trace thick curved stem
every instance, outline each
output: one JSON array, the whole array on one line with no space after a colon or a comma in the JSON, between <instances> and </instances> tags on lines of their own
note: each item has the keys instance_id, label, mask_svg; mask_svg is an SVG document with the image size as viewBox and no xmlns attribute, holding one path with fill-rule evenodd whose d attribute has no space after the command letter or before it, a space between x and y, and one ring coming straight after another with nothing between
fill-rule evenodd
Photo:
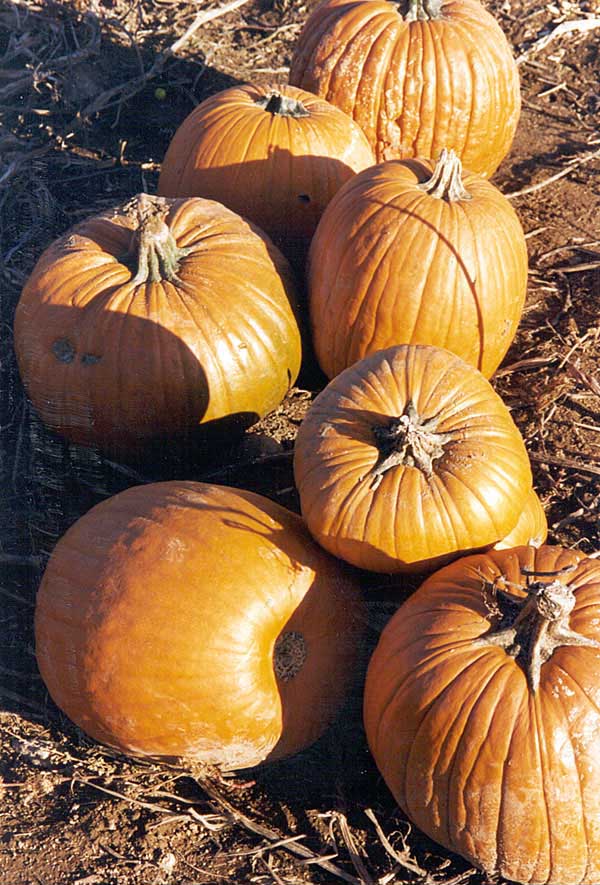
<instances>
[{"instance_id":1,"label":"thick curved stem","mask_svg":"<svg viewBox=\"0 0 600 885\"><path fill-rule=\"evenodd\" d=\"M464 186L462 179L462 165L460 160L453 150L448 150L444 148L441 153L430 179L418 185L421 190L433 197L451 202L470 200L471 195Z\"/></svg>"},{"instance_id":2,"label":"thick curved stem","mask_svg":"<svg viewBox=\"0 0 600 885\"><path fill-rule=\"evenodd\" d=\"M572 589L559 579L547 583L536 581L519 588L525 592L526 596L520 597L500 589L494 584L486 584L494 594L494 611L501 616L499 629L493 629L474 643L479 646L490 645L499 646L518 661L524 670L531 690L535 693L539 687L542 666L552 655L557 648L563 646L576 646L600 649L600 642L577 633L569 628L569 619L576 600Z\"/></svg>"},{"instance_id":3,"label":"thick curved stem","mask_svg":"<svg viewBox=\"0 0 600 885\"><path fill-rule=\"evenodd\" d=\"M128 206L128 213L134 222L135 226L134 234L129 252L124 261L133 266L135 273L132 282L135 286L149 282L177 281L180 261L190 250L178 247L175 239L166 221L168 213L168 204L164 199L146 194L138 194Z\"/></svg>"},{"instance_id":4,"label":"thick curved stem","mask_svg":"<svg viewBox=\"0 0 600 885\"><path fill-rule=\"evenodd\" d=\"M309 111L301 101L283 95L275 90L256 100L255 104L270 113L274 115L298 118L310 116Z\"/></svg>"}]
</instances>

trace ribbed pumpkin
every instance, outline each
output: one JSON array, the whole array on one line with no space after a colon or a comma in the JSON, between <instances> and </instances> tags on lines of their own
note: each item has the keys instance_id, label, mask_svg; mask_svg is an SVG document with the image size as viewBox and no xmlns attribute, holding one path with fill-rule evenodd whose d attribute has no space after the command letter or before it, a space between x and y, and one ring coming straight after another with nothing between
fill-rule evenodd
<instances>
[{"instance_id":1,"label":"ribbed pumpkin","mask_svg":"<svg viewBox=\"0 0 600 885\"><path fill-rule=\"evenodd\" d=\"M597 885L600 875L600 564L577 551L542 545L463 557L430 577L398 610L384 629L368 667L364 704L365 730L374 758L395 799L413 822L437 842L461 854L494 879L549 885Z\"/></svg>"},{"instance_id":2,"label":"ribbed pumpkin","mask_svg":"<svg viewBox=\"0 0 600 885\"><path fill-rule=\"evenodd\" d=\"M500 550L525 545L540 547L547 540L548 528L546 515L540 500L534 489L531 489L525 503L524 508L514 528L502 539L494 545L494 549Z\"/></svg>"},{"instance_id":3,"label":"ribbed pumpkin","mask_svg":"<svg viewBox=\"0 0 600 885\"><path fill-rule=\"evenodd\" d=\"M367 135L378 161L411 157L437 157L442 148L453 148L469 170L490 176L510 149L520 113L520 88L518 70L505 36L498 24L477 0L326 0L313 11L299 36L290 68L290 82L327 99L353 117Z\"/></svg>"},{"instance_id":4,"label":"ribbed pumpkin","mask_svg":"<svg viewBox=\"0 0 600 885\"><path fill-rule=\"evenodd\" d=\"M303 514L312 535L327 550L357 566L379 572L416 572L430 570L462 553L494 544L515 528L531 489L531 471L523 440L503 402L482 374L448 351L434 347L409 345L381 350L342 372L317 396L301 424L295 445L294 470Z\"/></svg>"},{"instance_id":5,"label":"ribbed pumpkin","mask_svg":"<svg viewBox=\"0 0 600 885\"><path fill-rule=\"evenodd\" d=\"M309 260L309 309L314 347L320 366L329 378L375 350L397 344L430 344L449 349L490 377L501 361L513 340L523 308L527 282L527 250L523 229L510 203L493 184L470 172L462 172L459 159L445 150L436 164L426 160L391 161L366 169L341 189L325 211L311 245Z\"/></svg>"},{"instance_id":6,"label":"ribbed pumpkin","mask_svg":"<svg viewBox=\"0 0 600 885\"><path fill-rule=\"evenodd\" d=\"M223 419L244 428L278 405L298 375L301 357L300 335L294 312L295 292L288 263L263 233L217 202L199 199L168 200L141 194L125 207L84 221L47 249L37 263L21 295L15 318L15 347L22 379L36 410L47 425L73 441L124 454L139 450L150 438L184 434L201 423L214 425Z\"/></svg>"},{"instance_id":7,"label":"ribbed pumpkin","mask_svg":"<svg viewBox=\"0 0 600 885\"><path fill-rule=\"evenodd\" d=\"M291 257L303 257L324 208L342 184L359 171L376 162L372 150L358 125L336 107L308 92L289 86L267 87L244 85L230 88L207 98L186 118L174 135L163 161L158 188L159 193L172 197L196 195L216 199L257 224Z\"/></svg>"},{"instance_id":8,"label":"ribbed pumpkin","mask_svg":"<svg viewBox=\"0 0 600 885\"><path fill-rule=\"evenodd\" d=\"M296 753L317 739L335 717L353 677L363 624L362 601L352 576L312 541L299 517L261 496L241 490L191 482L167 482L134 487L94 507L70 528L53 551L38 593L35 616L36 653L40 671L54 702L91 737L131 754L177 756L226 769L246 767Z\"/></svg>"}]
</instances>

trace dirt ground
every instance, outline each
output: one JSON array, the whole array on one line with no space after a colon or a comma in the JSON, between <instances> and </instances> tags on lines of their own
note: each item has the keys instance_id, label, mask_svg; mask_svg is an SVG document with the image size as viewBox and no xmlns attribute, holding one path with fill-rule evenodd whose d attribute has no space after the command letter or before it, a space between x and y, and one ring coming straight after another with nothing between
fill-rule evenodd
<instances>
[{"instance_id":1,"label":"dirt ground","mask_svg":"<svg viewBox=\"0 0 600 885\"><path fill-rule=\"evenodd\" d=\"M166 452L138 466L120 464L63 443L40 425L23 395L12 350L12 318L21 287L43 248L77 220L124 201L141 190L155 191L160 161L179 122L207 95L238 82L285 83L293 43L314 1L250 0L188 34L174 52L169 48L190 29L199 10L217 6L180 0L66 0L62 2L0 2L0 471L0 877L2 885L190 885L194 883L325 883L482 885L483 876L412 829L381 782L366 747L360 717L360 678L341 718L317 744L294 759L225 778L200 776L183 766L127 759L88 740L51 703L36 670L31 617L37 586L50 550L66 528L96 502L136 482L181 475L249 488L297 510L290 458L297 426L323 380L308 367L282 406L225 453L184 465ZM598 554L600 546L597 512L600 504L600 195L600 10L596 0L541 2L530 0L493 0L489 5L513 45L522 76L523 112L513 149L493 181L512 200L527 234L531 262L527 305L515 342L493 381L523 432L550 527L550 541ZM364 665L384 623L418 580L393 587L387 577L364 576L369 613L369 633Z\"/></svg>"}]
</instances>

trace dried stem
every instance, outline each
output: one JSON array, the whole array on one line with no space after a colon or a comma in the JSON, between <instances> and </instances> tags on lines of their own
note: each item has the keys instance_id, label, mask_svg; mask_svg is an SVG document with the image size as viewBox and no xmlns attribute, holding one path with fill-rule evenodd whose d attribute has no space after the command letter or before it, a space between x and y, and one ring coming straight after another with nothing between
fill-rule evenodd
<instances>
[{"instance_id":1,"label":"dried stem","mask_svg":"<svg viewBox=\"0 0 600 885\"><path fill-rule=\"evenodd\" d=\"M409 400L403 414L386 425L378 425L372 428L381 457L365 477L371 478L371 488L376 490L386 471L397 466L411 466L420 470L429 478L433 472L433 462L443 456L445 444L451 440L451 434L437 432L437 417L424 422L417 412L413 403Z\"/></svg>"},{"instance_id":2,"label":"dried stem","mask_svg":"<svg viewBox=\"0 0 600 885\"><path fill-rule=\"evenodd\" d=\"M164 199L150 196L146 194L140 194L128 205L128 211L134 221L135 229L132 246L123 263L133 264L136 273L132 281L133 285L141 285L147 282L159 282L165 280L177 283L180 260L189 253L189 249L179 248L166 220L168 213L168 205Z\"/></svg>"},{"instance_id":3,"label":"dried stem","mask_svg":"<svg viewBox=\"0 0 600 885\"><path fill-rule=\"evenodd\" d=\"M285 96L275 90L255 101L256 106L262 107L265 111L278 116L298 118L306 117L310 116L309 112L301 101Z\"/></svg>"},{"instance_id":4,"label":"dried stem","mask_svg":"<svg viewBox=\"0 0 600 885\"><path fill-rule=\"evenodd\" d=\"M470 200L471 196L464 186L462 179L462 165L460 160L453 150L443 149L430 179L418 185L421 190L433 197L443 199L447 202L454 202Z\"/></svg>"},{"instance_id":5,"label":"dried stem","mask_svg":"<svg viewBox=\"0 0 600 885\"><path fill-rule=\"evenodd\" d=\"M600 642L573 631L569 626L569 618L577 599L570 586L558 577L574 569L572 565L554 572L535 572L522 569L527 578L527 584L515 586L526 596L520 596L499 588L496 583L485 582L484 586L491 587L493 595L490 610L500 617L499 624L474 644L482 646L489 645L501 647L521 664L532 692L536 692L539 687L542 666L553 654L556 649L563 646L574 646L600 649ZM530 581L534 577L556 577L551 581ZM514 585L504 582L511 589Z\"/></svg>"}]
</instances>

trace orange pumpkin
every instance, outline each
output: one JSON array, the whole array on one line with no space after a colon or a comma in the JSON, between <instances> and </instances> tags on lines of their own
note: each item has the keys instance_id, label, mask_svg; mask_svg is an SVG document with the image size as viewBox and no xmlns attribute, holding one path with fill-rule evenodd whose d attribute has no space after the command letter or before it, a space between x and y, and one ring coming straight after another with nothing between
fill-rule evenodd
<instances>
[{"instance_id":1,"label":"orange pumpkin","mask_svg":"<svg viewBox=\"0 0 600 885\"><path fill-rule=\"evenodd\" d=\"M342 184L359 171L375 162L373 152L358 125L336 107L305 91L288 86L274 88L245 85L223 90L202 102L183 122L173 137L162 164L158 192L169 197L195 195L216 199L260 226L285 253L302 260L324 208Z\"/></svg>"},{"instance_id":2,"label":"orange pumpkin","mask_svg":"<svg viewBox=\"0 0 600 885\"><path fill-rule=\"evenodd\" d=\"M411 157L436 157L443 148L453 148L469 170L490 176L510 149L520 113L520 88L518 70L507 41L498 23L476 0L327 0L313 11L299 36L290 68L290 82L321 96L345 111L360 125L373 147L378 161Z\"/></svg>"},{"instance_id":3,"label":"orange pumpkin","mask_svg":"<svg viewBox=\"0 0 600 885\"><path fill-rule=\"evenodd\" d=\"M595 885L600 879L600 564L577 551L551 546L530 546L464 557L434 574L403 604L385 627L369 664L364 699L365 728L373 756L395 799L413 822L436 841L467 858L493 879L552 885Z\"/></svg>"},{"instance_id":4,"label":"orange pumpkin","mask_svg":"<svg viewBox=\"0 0 600 885\"><path fill-rule=\"evenodd\" d=\"M494 549L500 550L518 546L527 545L538 547L546 542L548 531L546 515L540 500L534 489L531 489L527 498L522 512L514 528L502 539L494 545Z\"/></svg>"},{"instance_id":5,"label":"orange pumpkin","mask_svg":"<svg viewBox=\"0 0 600 885\"><path fill-rule=\"evenodd\" d=\"M298 375L301 357L300 334L294 313L295 291L288 263L260 231L220 204L202 199L168 200L141 195L125 207L84 221L44 251L23 291L15 315L15 347L22 379L36 410L47 425L73 441L121 454L136 452L151 438L184 434L200 424L213 426L222 421L244 428L277 406Z\"/></svg>"},{"instance_id":6,"label":"orange pumpkin","mask_svg":"<svg viewBox=\"0 0 600 885\"><path fill-rule=\"evenodd\" d=\"M178 756L227 769L242 768L296 753L317 739L336 715L352 678L363 621L361 597L352 577L311 540L299 516L260 496L246 491L200 483L175 481L134 487L94 507L69 529L53 551L38 593L35 616L36 651L40 672L55 703L80 727L97 740L134 755Z\"/></svg>"},{"instance_id":7,"label":"orange pumpkin","mask_svg":"<svg viewBox=\"0 0 600 885\"><path fill-rule=\"evenodd\" d=\"M396 344L430 344L450 349L490 377L501 361L514 337L524 304L527 281L527 249L523 229L509 201L491 184L474 173L462 172L460 162L451 152L443 152L438 162L414 160L383 163L362 172L341 189L325 211L311 246L309 258L309 306L313 342L318 361L328 378L376 350Z\"/></svg>"},{"instance_id":8,"label":"orange pumpkin","mask_svg":"<svg viewBox=\"0 0 600 885\"><path fill-rule=\"evenodd\" d=\"M531 471L523 440L503 402L480 373L446 350L427 346L400 346L377 352L342 372L317 396L301 424L295 445L294 472L303 514L312 535L327 550L357 566L379 572L417 572L432 569L463 552L492 545L515 528L531 489Z\"/></svg>"}]
</instances>

